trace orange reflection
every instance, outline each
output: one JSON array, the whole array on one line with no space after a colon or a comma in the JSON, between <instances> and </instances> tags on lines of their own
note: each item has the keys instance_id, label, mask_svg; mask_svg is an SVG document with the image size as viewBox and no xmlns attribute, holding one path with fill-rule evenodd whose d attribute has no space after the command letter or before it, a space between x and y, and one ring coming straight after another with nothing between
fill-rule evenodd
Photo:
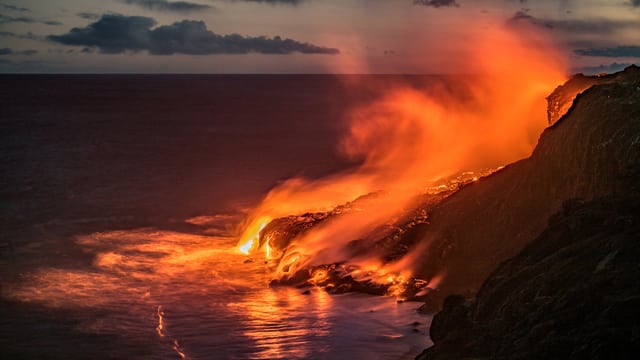
<instances>
[{"instance_id":1,"label":"orange reflection","mask_svg":"<svg viewBox=\"0 0 640 360\"><path fill-rule=\"evenodd\" d=\"M229 308L245 317L246 321L244 334L255 342L255 347L261 351L255 354L255 358L273 359L278 358L306 358L311 354L314 338L326 336L329 331L330 324L326 317L329 299L327 294L319 295L314 291L314 296L304 295L300 290L289 288L280 288L276 289L266 289L253 297L245 297L241 302L229 304ZM314 348L313 351L317 353L320 349ZM321 315L317 319L316 315Z\"/></svg>"}]
</instances>

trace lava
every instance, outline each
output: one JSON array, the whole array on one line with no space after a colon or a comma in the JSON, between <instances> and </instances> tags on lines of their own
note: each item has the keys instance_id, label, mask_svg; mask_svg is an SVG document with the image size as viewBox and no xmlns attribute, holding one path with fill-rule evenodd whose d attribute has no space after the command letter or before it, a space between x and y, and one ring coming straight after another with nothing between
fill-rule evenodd
<instances>
[{"instance_id":1,"label":"lava","mask_svg":"<svg viewBox=\"0 0 640 360\"><path fill-rule=\"evenodd\" d=\"M546 126L545 96L566 77L565 66L558 50L548 38L527 28L500 27L488 30L468 41L468 45L461 54L473 65L459 72L473 74L452 76L445 81L433 80L433 84L419 88L401 83L384 90L378 100L351 110L347 115L351 127L339 146L345 156L360 162L359 168L318 179L292 178L273 188L250 217L238 247L239 251L248 254L261 248L273 258L273 241L261 242L260 233L271 219L298 214L335 211L342 205L358 200L358 206L322 221L296 236L283 251L277 271L278 277L291 277L300 269L326 264L341 263L355 264L362 269L373 266L378 281L392 285L392 293L398 293L411 277L411 263L405 263L393 273L384 268L397 268L380 260L381 254L370 254L365 257L354 258L347 248L355 240L364 239L381 224L393 223L402 213L415 206L416 195L444 191L468 182L475 182L495 169L529 155L539 135ZM368 194L378 194L370 199L361 200ZM318 282L317 273L312 276L314 284ZM451 179L461 179L452 187Z\"/></svg>"}]
</instances>

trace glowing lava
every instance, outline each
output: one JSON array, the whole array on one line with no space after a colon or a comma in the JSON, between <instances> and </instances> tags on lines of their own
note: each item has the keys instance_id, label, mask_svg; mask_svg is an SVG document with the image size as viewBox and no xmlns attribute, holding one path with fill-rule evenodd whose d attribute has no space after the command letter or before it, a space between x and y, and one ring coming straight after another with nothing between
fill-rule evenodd
<instances>
[{"instance_id":1,"label":"glowing lava","mask_svg":"<svg viewBox=\"0 0 640 360\"><path fill-rule=\"evenodd\" d=\"M359 168L318 179L291 179L273 188L253 214L238 246L240 251L247 254L259 248L261 231L271 219L291 215L330 210L368 194L379 193L374 200L361 202L358 208L325 221L296 237L283 252L278 269L279 276L291 276L297 269L325 264L342 263L357 264L361 269L372 262L382 264L379 260L383 254L370 254L368 258L353 258L346 249L352 241L366 238L373 228L391 222L413 204L415 197L432 189L442 189L442 180L462 176L477 182L486 169L494 169L530 155L538 136L547 125L545 97L554 87L565 80L565 65L558 51L548 39L532 30L502 27L487 30L466 40L469 46L459 55L466 57L471 66L460 71L475 74L452 76L445 81L430 79L434 83L419 87L400 83L382 91L383 95L376 101L354 109L347 114L351 128L339 147L346 156L362 162ZM411 264L407 263L395 272L381 270L381 265L375 269L381 283L391 283L398 290L410 275ZM272 257L272 242L267 241L266 252Z\"/></svg>"},{"instance_id":2,"label":"glowing lava","mask_svg":"<svg viewBox=\"0 0 640 360\"><path fill-rule=\"evenodd\" d=\"M260 233L272 219L271 217L261 217L252 223L245 231L238 246L238 250L243 254L247 255L257 247L259 242ZM269 254L266 255L269 257Z\"/></svg>"}]
</instances>

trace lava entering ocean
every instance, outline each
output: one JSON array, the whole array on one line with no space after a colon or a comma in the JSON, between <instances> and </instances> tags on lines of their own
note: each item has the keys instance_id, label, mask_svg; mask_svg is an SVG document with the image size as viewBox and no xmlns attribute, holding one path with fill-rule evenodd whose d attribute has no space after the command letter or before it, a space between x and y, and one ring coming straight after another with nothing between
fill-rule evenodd
<instances>
[{"instance_id":1,"label":"lava entering ocean","mask_svg":"<svg viewBox=\"0 0 640 360\"><path fill-rule=\"evenodd\" d=\"M545 96L566 77L565 68L558 51L546 37L529 29L503 27L486 31L471 40L463 54L471 65L459 72L473 74L452 76L443 81L435 81L423 90L402 83L385 90L383 97L365 106L358 106L347 115L351 127L339 147L347 157L361 161L359 168L318 179L293 178L272 189L252 214L237 248L247 255L263 250L268 258L278 259L277 276L285 281L296 276L297 270L315 268L306 274L309 284L337 286L328 272L382 284L386 293L401 293L406 286L424 286L419 280L412 279L412 264L417 254L386 257L389 248L368 240L386 227L388 236L397 240L415 223L426 222L429 216L420 205L451 193L447 180L477 181L479 177L530 154L539 135L546 126ZM267 231L276 222L284 224L281 230ZM437 286L437 277L430 280L429 288Z\"/></svg>"}]
</instances>

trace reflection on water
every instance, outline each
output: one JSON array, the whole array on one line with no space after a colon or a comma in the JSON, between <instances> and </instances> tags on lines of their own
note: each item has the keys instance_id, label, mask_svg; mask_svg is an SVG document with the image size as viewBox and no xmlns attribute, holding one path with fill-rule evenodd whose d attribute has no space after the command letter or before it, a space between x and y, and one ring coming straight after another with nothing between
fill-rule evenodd
<instances>
[{"instance_id":1,"label":"reflection on water","mask_svg":"<svg viewBox=\"0 0 640 360\"><path fill-rule=\"evenodd\" d=\"M353 294L335 296L318 289L274 288L267 287L273 264L259 262L245 262L246 257L233 249L237 239L189 234L145 228L135 230L103 232L79 236L74 240L94 258L92 266L85 268L41 268L27 275L22 282L5 288L2 295L13 300L88 314L78 326L79 331L90 334L113 335L127 338L131 348L119 349L115 357L125 354L132 359L212 359L240 359L249 358L272 359L318 358L335 359L391 359L412 358L427 345L426 326L429 319L414 312L418 304L397 304L394 299ZM150 353L138 350L142 346L155 349Z\"/></svg>"}]
</instances>

